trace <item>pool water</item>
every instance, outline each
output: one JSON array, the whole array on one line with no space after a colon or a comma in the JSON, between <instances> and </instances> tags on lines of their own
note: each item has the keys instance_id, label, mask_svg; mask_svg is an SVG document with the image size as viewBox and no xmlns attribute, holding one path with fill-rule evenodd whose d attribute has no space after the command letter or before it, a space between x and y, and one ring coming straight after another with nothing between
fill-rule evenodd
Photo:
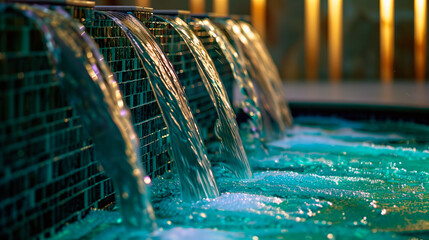
<instances>
[{"instance_id":1,"label":"pool water","mask_svg":"<svg viewBox=\"0 0 429 240\"><path fill-rule=\"evenodd\" d=\"M151 197L157 218L158 230L152 233L126 230L121 224L122 220L118 211L94 211L81 221L67 226L54 238L67 239L119 239L123 238L146 239L320 239L429 239L429 126L400 122L356 122L333 118L304 117L296 119L294 128L289 130L286 138L269 144L270 153L267 157L258 152L248 156L255 176L249 180L239 180L221 166L214 164L213 169L221 196L189 204L180 200L180 189L177 175L173 171L153 180Z\"/></svg>"}]
</instances>

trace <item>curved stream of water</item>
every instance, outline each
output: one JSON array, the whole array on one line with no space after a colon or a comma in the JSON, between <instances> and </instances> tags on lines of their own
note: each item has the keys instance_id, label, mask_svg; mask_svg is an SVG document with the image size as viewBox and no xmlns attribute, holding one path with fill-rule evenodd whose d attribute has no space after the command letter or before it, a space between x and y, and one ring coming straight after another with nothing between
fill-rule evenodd
<instances>
[{"instance_id":1,"label":"curved stream of water","mask_svg":"<svg viewBox=\"0 0 429 240\"><path fill-rule=\"evenodd\" d=\"M247 70L256 89L262 117L264 130L263 135L267 141L284 137L286 127L292 125L292 118L289 111L283 91L283 87L277 69L271 64L272 60L265 48L261 39L254 30L246 25L246 27L242 27L240 22L229 19L217 19L216 21L223 25L237 51L239 56L246 65Z\"/></svg>"},{"instance_id":2,"label":"curved stream of water","mask_svg":"<svg viewBox=\"0 0 429 240\"><path fill-rule=\"evenodd\" d=\"M183 39L192 53L197 63L199 71L205 86L212 100L218 115L218 119L216 123L215 130L216 135L221 141L221 157L224 161L226 167L228 167L238 178L251 178L252 174L239 132L236 120L236 117L231 105L225 89L220 79L213 62L200 40L184 21L178 17L174 18L165 16L161 17L155 16L164 20L171 24Z\"/></svg>"},{"instance_id":3,"label":"curved stream of water","mask_svg":"<svg viewBox=\"0 0 429 240\"><path fill-rule=\"evenodd\" d=\"M288 126L292 126L293 119L289 109L283 89L283 84L280 75L276 66L267 48L262 39L256 30L253 26L246 22L242 21L238 21L243 33L247 38L249 43L245 48L251 48L257 55L259 60L257 66L262 66L262 70L268 77L268 81L272 84L275 90L275 95L280 106L281 115L284 123ZM252 59L252 62L255 62L255 59ZM260 63L262 58L262 65Z\"/></svg>"},{"instance_id":4,"label":"curved stream of water","mask_svg":"<svg viewBox=\"0 0 429 240\"><path fill-rule=\"evenodd\" d=\"M210 167L210 163L207 157L207 150L203 143L193 116L189 107L187 97L171 64L156 42L153 36L145 26L137 19L130 14L109 11L107 12L102 12L112 19L122 29L133 45L150 78L150 82L167 125L172 144L173 156L178 170L180 181L182 199L186 201L196 201L205 198L210 198L217 197L219 193Z\"/></svg>"},{"instance_id":5,"label":"curved stream of water","mask_svg":"<svg viewBox=\"0 0 429 240\"><path fill-rule=\"evenodd\" d=\"M255 141L259 141L262 136L262 132L263 130L261 114L256 91L252 81L248 73L244 63L229 41L227 37L219 27L213 22L207 18L205 19L196 19L194 20L196 24L202 26L207 31L210 36L214 38L228 62L231 68L235 81L237 84L243 97L239 107L249 117L251 126L247 127L244 131L246 135L241 134L243 140L249 145L255 144ZM261 148L260 143L255 148ZM240 129L245 128L240 125Z\"/></svg>"},{"instance_id":6,"label":"curved stream of water","mask_svg":"<svg viewBox=\"0 0 429 240\"><path fill-rule=\"evenodd\" d=\"M111 71L99 53L96 45L80 23L72 19L59 7L56 12L43 7L14 4L13 9L19 11L36 23L44 33L48 50L52 61L57 72L61 87L65 90L69 101L79 114L84 127L94 141L97 160L101 162L105 172L113 181L125 225L132 228L153 230L156 226L152 206L147 197L144 180L144 171L141 165L138 140L132 124L129 111L124 104L120 91Z\"/></svg>"}]
</instances>

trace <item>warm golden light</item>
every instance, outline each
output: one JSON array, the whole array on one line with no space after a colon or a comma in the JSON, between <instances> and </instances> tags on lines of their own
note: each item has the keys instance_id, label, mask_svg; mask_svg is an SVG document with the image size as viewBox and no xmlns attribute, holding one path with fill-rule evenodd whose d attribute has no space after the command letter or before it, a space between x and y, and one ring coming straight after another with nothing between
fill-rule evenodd
<instances>
[{"instance_id":1,"label":"warm golden light","mask_svg":"<svg viewBox=\"0 0 429 240\"><path fill-rule=\"evenodd\" d=\"M306 62L306 73L308 79L315 79L318 77L319 59L320 25L319 21L320 17L320 0L305 0L305 40Z\"/></svg>"},{"instance_id":2,"label":"warm golden light","mask_svg":"<svg viewBox=\"0 0 429 240\"><path fill-rule=\"evenodd\" d=\"M424 81L426 76L427 46L427 0L414 0L414 12L415 16L414 23L414 31L415 47L414 51L415 57L415 76L418 81Z\"/></svg>"},{"instance_id":3,"label":"warm golden light","mask_svg":"<svg viewBox=\"0 0 429 240\"><path fill-rule=\"evenodd\" d=\"M328 40L329 62L329 73L331 81L339 81L342 76L342 48L343 44L342 39L343 41L342 34L342 18L343 0L328 0Z\"/></svg>"},{"instance_id":4,"label":"warm golden light","mask_svg":"<svg viewBox=\"0 0 429 240\"><path fill-rule=\"evenodd\" d=\"M149 7L151 6L151 0L136 0L136 4L134 5L138 6Z\"/></svg>"},{"instance_id":5,"label":"warm golden light","mask_svg":"<svg viewBox=\"0 0 429 240\"><path fill-rule=\"evenodd\" d=\"M254 27L259 33L263 39L265 39L266 27L266 0L251 0L251 10L252 24Z\"/></svg>"},{"instance_id":6,"label":"warm golden light","mask_svg":"<svg viewBox=\"0 0 429 240\"><path fill-rule=\"evenodd\" d=\"M204 13L205 11L205 0L191 0L189 1L190 9L191 13Z\"/></svg>"},{"instance_id":7,"label":"warm golden light","mask_svg":"<svg viewBox=\"0 0 429 240\"><path fill-rule=\"evenodd\" d=\"M393 79L393 74L394 52L394 0L380 0L380 64L381 78L383 82L391 82Z\"/></svg>"},{"instance_id":8,"label":"warm golden light","mask_svg":"<svg viewBox=\"0 0 429 240\"><path fill-rule=\"evenodd\" d=\"M229 9L229 0L215 0L214 2L213 0L213 5L214 13L221 15L228 15Z\"/></svg>"}]
</instances>

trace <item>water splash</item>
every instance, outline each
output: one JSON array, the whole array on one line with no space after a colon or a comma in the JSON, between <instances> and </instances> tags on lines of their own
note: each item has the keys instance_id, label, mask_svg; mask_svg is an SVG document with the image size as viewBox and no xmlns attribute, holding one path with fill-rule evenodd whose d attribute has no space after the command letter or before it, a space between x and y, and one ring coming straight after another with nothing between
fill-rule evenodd
<instances>
[{"instance_id":1,"label":"water splash","mask_svg":"<svg viewBox=\"0 0 429 240\"><path fill-rule=\"evenodd\" d=\"M295 118L295 127L307 127L307 133L292 130L290 138L311 132L320 132L318 138L309 138L302 142L307 144L307 149L300 151L281 150L277 157L273 155L257 161L269 169L254 170L254 178L245 180L235 178L232 173L215 166L213 170L221 195L213 199L206 199L192 203L180 201L177 197L176 178L169 173L154 179L151 195L157 216L157 224L167 231L153 233L150 237L155 239L178 227L185 231L190 227L212 231L200 232L202 238L219 237L213 233L239 233L246 239L251 239L255 236L260 239L336 239L408 239L412 237L425 239L429 226L427 215L429 208L429 154L401 155L391 157L376 149L390 142L392 132L407 139L401 146L405 149L416 144L421 145L418 149L429 149L428 141L413 143L407 140L424 138L429 127L383 122L372 123L341 121L337 119L314 118L305 120L306 125ZM323 142L339 144L338 150L346 144L361 145L366 141L352 143L335 140L335 135L342 136L343 132L330 132L333 128L338 129L349 127L360 136L364 132L370 133L369 137L376 136L380 145L375 146L376 152L368 157L367 151L357 151L353 154L341 154L333 152L328 144L322 148L312 148L313 145ZM105 233L102 238L109 236L117 225L106 224L93 230L94 234ZM412 134L403 128L417 128ZM404 149L398 148L389 150L401 153ZM85 220L98 223L98 218ZM311 121L320 125L308 126ZM115 236L122 236L123 230ZM384 129L380 132L372 129ZM231 236L234 240L240 236ZM385 142L381 141L384 135Z\"/></svg>"},{"instance_id":2,"label":"water splash","mask_svg":"<svg viewBox=\"0 0 429 240\"><path fill-rule=\"evenodd\" d=\"M196 60L200 74L217 111L219 119L216 121L215 132L217 136L221 141L221 158L225 161L225 165L240 178L250 178L252 175L248 161L242 142L236 120L236 117L229 100L225 89L216 70L213 62L200 40L184 21L178 17L174 18L168 17L157 17L169 22L184 40Z\"/></svg>"},{"instance_id":3,"label":"water splash","mask_svg":"<svg viewBox=\"0 0 429 240\"><path fill-rule=\"evenodd\" d=\"M264 129L264 137L268 140L277 139L283 137L287 125L292 125L292 118L289 112L285 97L283 91L283 87L277 70L272 63L272 60L261 39L254 30L250 26L242 27L240 23L230 19L218 19L217 21L222 24L232 41L239 55L246 64L247 69L254 82L255 87L257 91L259 104L261 107L261 111Z\"/></svg>"},{"instance_id":4,"label":"water splash","mask_svg":"<svg viewBox=\"0 0 429 240\"><path fill-rule=\"evenodd\" d=\"M147 197L145 185L143 181L144 171L141 165L138 140L131 121L129 111L124 104L117 84L110 70L91 38L85 31L82 25L72 19L59 7L56 12L40 6L32 6L16 4L12 7L34 21L44 33L48 50L52 61L56 69L60 84L72 105L77 111L84 127L94 141L97 158L101 163L106 173L113 181L123 216L123 221L127 227L151 230L155 228L153 209Z\"/></svg>"},{"instance_id":5,"label":"water splash","mask_svg":"<svg viewBox=\"0 0 429 240\"><path fill-rule=\"evenodd\" d=\"M218 192L216 184L211 171L210 163L207 157L206 149L203 143L193 116L189 107L186 95L171 64L156 42L154 38L147 28L138 20L131 15L119 12L100 12L111 18L123 31L129 39L137 52L147 72L150 79L150 83L153 89L164 118L167 124L169 133L172 143L172 149L174 158L179 174L181 186L182 199L186 201L194 201L206 198L212 198L218 196Z\"/></svg>"},{"instance_id":6,"label":"water splash","mask_svg":"<svg viewBox=\"0 0 429 240\"><path fill-rule=\"evenodd\" d=\"M245 140L249 140L247 144L251 144L259 140L262 135L263 128L260 109L255 88L246 68L244 63L221 29L214 24L210 19L207 18L202 20L198 18L194 20L196 24L202 26L207 31L210 36L214 38L216 42L219 46L228 62L240 91L244 98L240 103L240 109L247 114L248 118L251 119L250 125L247 130L247 134L251 136L243 138Z\"/></svg>"}]
</instances>

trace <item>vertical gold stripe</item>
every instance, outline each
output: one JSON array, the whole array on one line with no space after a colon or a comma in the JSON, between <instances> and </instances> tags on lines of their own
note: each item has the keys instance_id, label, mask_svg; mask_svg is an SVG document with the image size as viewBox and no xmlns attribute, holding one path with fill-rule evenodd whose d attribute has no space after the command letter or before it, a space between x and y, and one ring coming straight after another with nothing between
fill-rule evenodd
<instances>
[{"instance_id":1,"label":"vertical gold stripe","mask_svg":"<svg viewBox=\"0 0 429 240\"><path fill-rule=\"evenodd\" d=\"M415 0L414 5L415 18L414 21L415 47L414 51L415 59L415 72L416 80L422 82L425 80L426 74L427 49L427 0Z\"/></svg>"},{"instance_id":2,"label":"vertical gold stripe","mask_svg":"<svg viewBox=\"0 0 429 240\"><path fill-rule=\"evenodd\" d=\"M191 13L195 13L199 14L200 13L204 13L205 11L205 0L191 0L189 1L190 9Z\"/></svg>"},{"instance_id":3,"label":"vertical gold stripe","mask_svg":"<svg viewBox=\"0 0 429 240\"><path fill-rule=\"evenodd\" d=\"M221 15L228 15L229 11L229 0L214 0L213 3L214 14L215 13Z\"/></svg>"},{"instance_id":4,"label":"vertical gold stripe","mask_svg":"<svg viewBox=\"0 0 429 240\"><path fill-rule=\"evenodd\" d=\"M380 0L380 62L381 80L384 82L391 82L393 79L393 74L394 52L394 0Z\"/></svg>"},{"instance_id":5,"label":"vertical gold stripe","mask_svg":"<svg viewBox=\"0 0 429 240\"><path fill-rule=\"evenodd\" d=\"M343 0L328 0L328 40L329 62L329 73L331 81L340 81L342 74L342 51L343 47L342 28L343 15L342 14L343 4Z\"/></svg>"},{"instance_id":6,"label":"vertical gold stripe","mask_svg":"<svg viewBox=\"0 0 429 240\"><path fill-rule=\"evenodd\" d=\"M266 30L266 0L251 0L251 10L252 24L264 40L265 40Z\"/></svg>"},{"instance_id":7,"label":"vertical gold stripe","mask_svg":"<svg viewBox=\"0 0 429 240\"><path fill-rule=\"evenodd\" d=\"M306 75L307 79L311 80L315 80L318 76L319 60L320 26L320 21L319 23L320 15L320 0L305 0L305 40L306 62Z\"/></svg>"}]
</instances>

